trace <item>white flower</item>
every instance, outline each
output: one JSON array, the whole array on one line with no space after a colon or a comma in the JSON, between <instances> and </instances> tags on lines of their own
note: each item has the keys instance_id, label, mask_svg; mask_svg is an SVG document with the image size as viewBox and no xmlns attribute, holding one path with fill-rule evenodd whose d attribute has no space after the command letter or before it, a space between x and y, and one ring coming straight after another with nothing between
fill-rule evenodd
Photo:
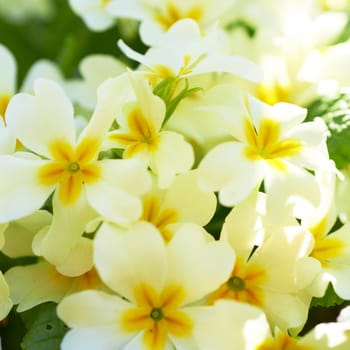
<instances>
[{"instance_id":1,"label":"white flower","mask_svg":"<svg viewBox=\"0 0 350 350\"><path fill-rule=\"evenodd\" d=\"M109 3L114 0L69 0L69 3L74 12L78 15L81 16L88 28L94 31L103 31L113 26L115 22L115 17L108 11Z\"/></svg>"},{"instance_id":2,"label":"white flower","mask_svg":"<svg viewBox=\"0 0 350 350\"><path fill-rule=\"evenodd\" d=\"M109 6L109 11L117 17L126 17L141 20L140 33L142 40L148 45L152 45L158 41L167 30L178 21L184 19L191 19L197 22L200 27L206 27L219 19L225 12L231 8L234 2L233 0L222 0L218 2L214 0L187 0L183 1L165 0L129 0L126 2L122 0L113 0Z\"/></svg>"},{"instance_id":3,"label":"white flower","mask_svg":"<svg viewBox=\"0 0 350 350\"><path fill-rule=\"evenodd\" d=\"M95 257L96 267L103 281L118 295L114 295L92 290L74 294L64 299L58 306L58 316L73 329L66 335L62 343L62 349L66 350L79 348L92 349L98 348L102 350L113 348L161 350L173 345L177 348L192 349L194 345L193 330L197 318L201 317L203 308L189 305L199 300L218 285L228 274L234 257L231 249L223 242L209 240L201 229L193 225L182 228L167 245L157 230L150 224L144 222L137 224L126 232L105 224L101 227L95 239Z\"/></svg>"},{"instance_id":4,"label":"white flower","mask_svg":"<svg viewBox=\"0 0 350 350\"><path fill-rule=\"evenodd\" d=\"M117 116L117 121L120 127L116 130L109 133L106 144L107 147L114 147L124 149L123 158L132 159L134 158L144 160L148 167L149 166L153 173L157 175L159 187L164 188L168 187L173 181L176 174L187 172L192 167L194 160L194 155L191 145L186 141L182 135L174 132L162 130L163 124L166 114L166 107L162 99L153 94L152 90L147 81L142 74L134 73L129 75L134 97L124 104L122 110Z\"/></svg>"},{"instance_id":5,"label":"white flower","mask_svg":"<svg viewBox=\"0 0 350 350\"><path fill-rule=\"evenodd\" d=\"M307 170L329 169L335 172L334 164L329 160L326 143L327 127L321 119L310 122L302 123L306 116L306 109L291 104L281 103L271 106L265 104L253 97L249 97L245 100L240 93L232 91L230 101L218 111L230 124L228 131L233 140L218 145L208 152L199 165L199 180L202 185L209 190L219 191L219 198L222 204L231 206L244 198L264 180L266 192L272 195L287 197L294 194L297 188L305 188L306 184L310 184L310 189L315 187L313 177ZM318 199L311 193L310 201L315 203ZM274 186L282 190L282 194L272 190ZM306 199L310 191L308 187L305 195Z\"/></svg>"},{"instance_id":6,"label":"white flower","mask_svg":"<svg viewBox=\"0 0 350 350\"><path fill-rule=\"evenodd\" d=\"M205 73L220 72L230 73L256 82L260 79L260 71L257 66L245 58L228 54L227 39L224 32L216 26L211 27L203 36L197 23L189 19L184 19L174 24L162 38L160 42L153 46L143 55L142 55L128 47L123 41L119 41L119 45L123 52L130 58L142 64L150 77L163 79L171 77L183 78Z\"/></svg>"}]
</instances>

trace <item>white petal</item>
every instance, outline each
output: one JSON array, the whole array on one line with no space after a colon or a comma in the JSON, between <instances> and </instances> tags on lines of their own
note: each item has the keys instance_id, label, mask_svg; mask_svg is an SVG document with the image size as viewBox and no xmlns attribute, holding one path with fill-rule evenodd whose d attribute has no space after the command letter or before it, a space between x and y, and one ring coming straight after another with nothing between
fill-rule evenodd
<instances>
[{"instance_id":1,"label":"white petal","mask_svg":"<svg viewBox=\"0 0 350 350\"><path fill-rule=\"evenodd\" d=\"M200 350L233 350L233 343L235 349L257 349L270 332L269 325L262 311L256 307L245 303L241 303L231 300L220 300L214 304L212 308L208 309L206 317L198 317L195 328L195 334Z\"/></svg>"},{"instance_id":2,"label":"white petal","mask_svg":"<svg viewBox=\"0 0 350 350\"><path fill-rule=\"evenodd\" d=\"M287 167L286 172L275 171L274 169L269 169L271 170L265 180L265 189L268 194L267 200L268 212L272 212L274 216L284 215L287 209L290 209L297 218L304 218L309 216L314 212L314 208L319 206L321 198L320 193L320 189L315 177L305 170L288 163L285 163Z\"/></svg>"},{"instance_id":3,"label":"white petal","mask_svg":"<svg viewBox=\"0 0 350 350\"><path fill-rule=\"evenodd\" d=\"M35 264L23 266L16 266L6 271L5 278L9 286L11 299L13 300L14 304L19 304L17 311L20 312L27 310L39 304L50 301L55 302L59 302L66 294L70 288L72 283L72 279L59 275L53 266L44 261L41 261Z\"/></svg>"},{"instance_id":4,"label":"white petal","mask_svg":"<svg viewBox=\"0 0 350 350\"><path fill-rule=\"evenodd\" d=\"M176 174L183 173L191 169L194 161L194 155L192 147L184 138L181 134L165 131L161 133L157 150L153 155L150 161L150 166L152 170L158 177L158 184L160 188L165 188L170 186L173 181Z\"/></svg>"},{"instance_id":5,"label":"white petal","mask_svg":"<svg viewBox=\"0 0 350 350\"><path fill-rule=\"evenodd\" d=\"M222 283L226 281L232 270L235 258L234 253L228 243L221 241L208 241L204 230L200 227L193 224L182 225L168 245L167 249L169 265L168 284L178 284L184 287L186 295L185 304L201 299L207 294L219 287Z\"/></svg>"},{"instance_id":6,"label":"white petal","mask_svg":"<svg viewBox=\"0 0 350 350\"><path fill-rule=\"evenodd\" d=\"M17 64L13 55L4 45L0 45L0 57L1 77L0 96L4 94L8 94L11 96L15 93L16 87Z\"/></svg>"},{"instance_id":7,"label":"white petal","mask_svg":"<svg viewBox=\"0 0 350 350\"><path fill-rule=\"evenodd\" d=\"M50 61L45 59L41 59L33 64L30 69L26 76L21 88L20 92L25 92L32 93L34 90L34 84L36 79L41 78L45 78L58 83L62 85L64 80L64 78L58 66L54 63Z\"/></svg>"},{"instance_id":8,"label":"white petal","mask_svg":"<svg viewBox=\"0 0 350 350\"><path fill-rule=\"evenodd\" d=\"M103 281L111 288L130 300L134 300L134 288L143 283L147 284L159 291L164 287L164 282L167 266L165 244L161 235L152 225L146 222L139 222L127 230L123 230L109 224L104 224L99 230L95 238L94 253L94 258L96 267Z\"/></svg>"},{"instance_id":9,"label":"white petal","mask_svg":"<svg viewBox=\"0 0 350 350\"><path fill-rule=\"evenodd\" d=\"M245 58L237 56L227 56L211 55L199 62L191 74L198 74L216 72L221 72L230 73L254 82L258 82L262 80L262 71L257 65Z\"/></svg>"},{"instance_id":10,"label":"white petal","mask_svg":"<svg viewBox=\"0 0 350 350\"><path fill-rule=\"evenodd\" d=\"M100 291L91 290L88 290L72 294L64 298L57 307L57 314L70 328L79 327L93 327L107 325L115 323L116 328L118 328L117 319L118 321L118 314L128 308L130 308L130 304L118 296L105 293Z\"/></svg>"},{"instance_id":11,"label":"white petal","mask_svg":"<svg viewBox=\"0 0 350 350\"><path fill-rule=\"evenodd\" d=\"M93 240L83 237L82 236L77 245L74 246L70 251L67 257L63 263L56 266L58 272L63 275L72 277L79 276L91 270L94 266L93 259Z\"/></svg>"},{"instance_id":12,"label":"white petal","mask_svg":"<svg viewBox=\"0 0 350 350\"><path fill-rule=\"evenodd\" d=\"M6 255L12 258L27 256L33 255L32 248L32 241L37 232L50 224L52 219L52 215L48 211L39 210L31 215L11 222L5 232L5 244L2 250Z\"/></svg>"},{"instance_id":13,"label":"white petal","mask_svg":"<svg viewBox=\"0 0 350 350\"><path fill-rule=\"evenodd\" d=\"M101 215L112 221L123 223L137 220L142 215L142 205L139 196L148 190L151 186L151 179L143 163L135 160L104 160L99 162L101 166L101 177L98 182L90 183L85 185L88 199L92 207Z\"/></svg>"},{"instance_id":14,"label":"white petal","mask_svg":"<svg viewBox=\"0 0 350 350\"><path fill-rule=\"evenodd\" d=\"M198 184L198 180L197 171L190 171L180 175L178 175L175 179L172 185L165 194L164 201L162 205L166 208L175 209L179 216L178 221L187 222L192 222L202 226L207 224L215 213L216 205L216 197L213 192L201 190Z\"/></svg>"},{"instance_id":15,"label":"white petal","mask_svg":"<svg viewBox=\"0 0 350 350\"><path fill-rule=\"evenodd\" d=\"M141 110L143 114L156 131L160 130L165 116L166 110L166 106L162 99L155 95L154 95L150 86L144 75L139 73L130 73L129 76L133 89L137 99L137 105Z\"/></svg>"},{"instance_id":16,"label":"white petal","mask_svg":"<svg viewBox=\"0 0 350 350\"><path fill-rule=\"evenodd\" d=\"M88 222L97 216L95 212L88 204L85 196L80 196L78 200L73 204L69 205L63 205L59 200L56 192L53 198L53 211L54 213L52 223L48 231L42 238L38 248L42 256L51 263L58 266L67 262L71 249L77 245L81 236L83 233ZM86 270L80 272L79 274L86 272Z\"/></svg>"},{"instance_id":17,"label":"white petal","mask_svg":"<svg viewBox=\"0 0 350 350\"><path fill-rule=\"evenodd\" d=\"M127 74L123 74L117 77L105 80L97 89L97 104L94 112L88 124L79 137L79 141L87 138L102 140L107 132L110 128L116 116L120 110L126 98L130 95L130 91Z\"/></svg>"},{"instance_id":18,"label":"white petal","mask_svg":"<svg viewBox=\"0 0 350 350\"><path fill-rule=\"evenodd\" d=\"M14 153L16 145L16 139L14 135L8 127L5 127L4 122L1 116L0 117L0 154L10 154Z\"/></svg>"},{"instance_id":19,"label":"white petal","mask_svg":"<svg viewBox=\"0 0 350 350\"><path fill-rule=\"evenodd\" d=\"M79 349L90 350L94 350L99 349L104 350L108 350L125 349L124 344L126 344L130 338L134 334L127 333L123 333L117 332L115 324L111 325L92 328L75 328L70 331L65 335L61 344L61 350L75 350Z\"/></svg>"},{"instance_id":20,"label":"white petal","mask_svg":"<svg viewBox=\"0 0 350 350\"><path fill-rule=\"evenodd\" d=\"M7 316L11 309L13 305L12 301L9 297L9 289L5 279L2 273L0 271L0 320L2 320Z\"/></svg>"},{"instance_id":21,"label":"white petal","mask_svg":"<svg viewBox=\"0 0 350 350\"><path fill-rule=\"evenodd\" d=\"M265 293L264 309L269 320L273 325L277 325L282 331L287 332L287 328L295 328L302 327L306 322L309 309L309 305L308 305L301 301L301 299L294 295L275 293Z\"/></svg>"},{"instance_id":22,"label":"white petal","mask_svg":"<svg viewBox=\"0 0 350 350\"><path fill-rule=\"evenodd\" d=\"M20 141L29 149L37 153L50 158L52 157L50 147L53 141L63 140L71 144L75 144L75 127L74 122L73 107L71 103L60 86L56 83L52 81L41 79L37 79L34 84L35 96L24 93L17 94L11 100L8 106L6 116L9 127Z\"/></svg>"},{"instance_id":23,"label":"white petal","mask_svg":"<svg viewBox=\"0 0 350 350\"><path fill-rule=\"evenodd\" d=\"M0 159L1 179L0 184L0 222L5 222L17 219L29 215L40 208L53 190L55 186L44 186L39 183L38 174L38 170L43 161L36 159L27 159L11 156L1 156Z\"/></svg>"}]
</instances>

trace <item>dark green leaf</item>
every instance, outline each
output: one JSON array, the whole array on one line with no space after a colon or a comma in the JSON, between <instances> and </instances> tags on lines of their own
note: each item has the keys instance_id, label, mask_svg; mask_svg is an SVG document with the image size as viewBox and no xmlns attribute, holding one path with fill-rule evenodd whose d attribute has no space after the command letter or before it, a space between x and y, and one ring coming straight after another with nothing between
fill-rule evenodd
<instances>
[{"instance_id":1,"label":"dark green leaf","mask_svg":"<svg viewBox=\"0 0 350 350\"><path fill-rule=\"evenodd\" d=\"M311 303L311 307L315 307L320 306L328 308L333 306L343 304L344 300L338 296L335 292L333 287L331 283L329 283L328 287L324 296L320 298L313 298Z\"/></svg>"},{"instance_id":2,"label":"dark green leaf","mask_svg":"<svg viewBox=\"0 0 350 350\"><path fill-rule=\"evenodd\" d=\"M57 318L56 311L56 304L52 303L45 303L21 314L28 331L25 335L21 344L22 350L59 350L62 339L68 329L62 321Z\"/></svg>"},{"instance_id":3,"label":"dark green leaf","mask_svg":"<svg viewBox=\"0 0 350 350\"><path fill-rule=\"evenodd\" d=\"M327 144L330 156L335 162L337 167L341 169L350 164L350 93L344 92L333 98L322 98L315 101L309 106L307 120L312 120L316 117L321 117L325 122L329 130L330 134L327 140Z\"/></svg>"}]
</instances>

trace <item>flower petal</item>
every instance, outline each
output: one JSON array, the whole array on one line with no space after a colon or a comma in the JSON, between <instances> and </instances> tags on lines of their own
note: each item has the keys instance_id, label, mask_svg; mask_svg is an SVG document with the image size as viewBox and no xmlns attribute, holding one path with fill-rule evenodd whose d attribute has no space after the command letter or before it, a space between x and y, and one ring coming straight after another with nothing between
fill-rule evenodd
<instances>
[{"instance_id":1,"label":"flower petal","mask_svg":"<svg viewBox=\"0 0 350 350\"><path fill-rule=\"evenodd\" d=\"M228 243L221 241L208 241L206 232L200 227L193 224L182 225L168 244L167 249L169 266L168 279L169 284L180 284L184 289L186 297L184 304L186 304L200 299L210 292L213 291L226 281L231 273L235 258L233 250Z\"/></svg>"},{"instance_id":2,"label":"flower petal","mask_svg":"<svg viewBox=\"0 0 350 350\"><path fill-rule=\"evenodd\" d=\"M17 219L29 215L40 208L53 190L55 186L44 186L39 183L38 170L44 161L37 159L30 159L12 156L1 156L0 159L1 179L0 184L0 222L5 222Z\"/></svg>"},{"instance_id":3,"label":"flower petal","mask_svg":"<svg viewBox=\"0 0 350 350\"><path fill-rule=\"evenodd\" d=\"M71 103L61 87L56 83L52 81L43 79L36 79L34 86L35 95L33 96L26 93L21 93L14 96L9 103L6 116L9 127L20 141L29 149L41 155L52 158L51 148L52 141L63 140L71 144L75 144L75 129L73 107Z\"/></svg>"},{"instance_id":4,"label":"flower petal","mask_svg":"<svg viewBox=\"0 0 350 350\"><path fill-rule=\"evenodd\" d=\"M159 291L163 288L167 266L165 248L163 239L160 233L150 224L146 222L138 222L128 230L124 230L106 223L102 225L97 234L94 241L94 258L96 267L103 281L112 289L130 300L134 300L134 287L143 284L147 284Z\"/></svg>"},{"instance_id":5,"label":"flower petal","mask_svg":"<svg viewBox=\"0 0 350 350\"><path fill-rule=\"evenodd\" d=\"M137 197L147 191L151 186L151 179L144 164L135 159L133 160L103 160L99 162L101 171L101 177L98 181L91 183L85 185L86 189L86 193L90 204L98 213L112 221L122 223L133 221L138 219L142 213L142 207L141 200Z\"/></svg>"}]
</instances>

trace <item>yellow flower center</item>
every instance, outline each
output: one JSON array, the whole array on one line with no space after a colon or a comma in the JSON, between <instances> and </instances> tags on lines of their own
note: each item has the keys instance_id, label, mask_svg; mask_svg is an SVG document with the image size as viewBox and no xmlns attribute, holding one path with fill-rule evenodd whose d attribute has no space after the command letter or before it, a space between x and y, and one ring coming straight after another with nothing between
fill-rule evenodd
<instances>
[{"instance_id":1,"label":"yellow flower center","mask_svg":"<svg viewBox=\"0 0 350 350\"><path fill-rule=\"evenodd\" d=\"M103 8L107 6L110 2L112 0L99 0L101 1L101 5Z\"/></svg>"},{"instance_id":2,"label":"yellow flower center","mask_svg":"<svg viewBox=\"0 0 350 350\"><path fill-rule=\"evenodd\" d=\"M273 105L279 102L287 102L291 99L290 98L291 89L289 85L280 83L279 82L275 82L271 84L263 83L259 84L257 88L257 97L261 100L268 104Z\"/></svg>"},{"instance_id":3,"label":"yellow flower center","mask_svg":"<svg viewBox=\"0 0 350 350\"><path fill-rule=\"evenodd\" d=\"M266 280L267 274L265 269L261 265L246 262L242 259L238 259L232 272L231 277L214 292L209 296L208 301L210 305L219 299L231 299L252 304L258 306L262 306L264 297L264 293L261 284Z\"/></svg>"},{"instance_id":4,"label":"yellow flower center","mask_svg":"<svg viewBox=\"0 0 350 350\"><path fill-rule=\"evenodd\" d=\"M158 133L153 124L145 117L140 109L136 108L129 113L127 121L128 129L129 133L121 133L117 132L108 136L111 140L116 142L121 145L121 147L125 148L124 156L127 158L130 158L139 153L144 151L151 152L157 149L158 145Z\"/></svg>"},{"instance_id":5,"label":"yellow flower center","mask_svg":"<svg viewBox=\"0 0 350 350\"><path fill-rule=\"evenodd\" d=\"M156 226L161 233L165 241L167 242L171 239L173 234L171 230L169 230L168 225L177 222L178 218L178 214L175 210L168 208L161 208L160 202L156 195L151 195L146 197L143 201L143 213L141 219L149 222Z\"/></svg>"},{"instance_id":6,"label":"yellow flower center","mask_svg":"<svg viewBox=\"0 0 350 350\"><path fill-rule=\"evenodd\" d=\"M292 138L280 140L280 124L276 121L266 118L261 121L261 123L257 131L249 119L245 119L245 133L246 139L249 145L245 148L244 153L247 158L251 160L255 160L264 159L274 166L281 170L285 170L285 165L280 159L293 156L300 152L302 145L300 141Z\"/></svg>"},{"instance_id":7,"label":"yellow flower center","mask_svg":"<svg viewBox=\"0 0 350 350\"><path fill-rule=\"evenodd\" d=\"M181 286L167 286L161 293L157 293L151 286L143 284L134 289L135 306L124 312L121 316L121 324L123 329L128 332L132 332L145 331L143 342L146 348L152 350L162 350L166 348L168 334L178 337L184 337L189 335L193 327L193 322L189 316L180 308L184 300L184 293Z\"/></svg>"},{"instance_id":8,"label":"yellow flower center","mask_svg":"<svg viewBox=\"0 0 350 350\"><path fill-rule=\"evenodd\" d=\"M312 347L301 345L298 344L298 340L295 339L286 334L279 332L277 336L273 339L265 340L262 344L257 347L257 350L317 350L313 347Z\"/></svg>"},{"instance_id":9,"label":"yellow flower center","mask_svg":"<svg viewBox=\"0 0 350 350\"><path fill-rule=\"evenodd\" d=\"M42 166L39 170L39 181L44 185L50 185L59 184L59 197L62 202L66 204L70 204L75 202L81 194L84 183L90 183L96 181L100 175L100 169L96 162L95 158L98 152L99 141L95 140L85 140L80 143L75 150L72 147L69 143L63 140L58 140L52 144L50 149L53 160L49 163Z\"/></svg>"},{"instance_id":10,"label":"yellow flower center","mask_svg":"<svg viewBox=\"0 0 350 350\"><path fill-rule=\"evenodd\" d=\"M182 10L176 5L172 2L168 1L167 2L163 11L158 9L155 11L154 16L155 21L159 23L163 28L164 30L168 30L174 23L182 19L187 18L193 19L197 22L201 22L203 15L203 5L196 5L191 7L186 10Z\"/></svg>"},{"instance_id":11,"label":"yellow flower center","mask_svg":"<svg viewBox=\"0 0 350 350\"><path fill-rule=\"evenodd\" d=\"M9 95L0 95L0 115L3 119L5 122L5 115L8 104L11 98L11 96Z\"/></svg>"},{"instance_id":12,"label":"yellow flower center","mask_svg":"<svg viewBox=\"0 0 350 350\"><path fill-rule=\"evenodd\" d=\"M340 239L336 237L332 236L332 234L326 235L326 218L324 218L315 225L309 229L313 235L315 239L314 247L311 256L320 261L323 268L328 267L329 263L335 258L342 255L345 247L345 243Z\"/></svg>"}]
</instances>

